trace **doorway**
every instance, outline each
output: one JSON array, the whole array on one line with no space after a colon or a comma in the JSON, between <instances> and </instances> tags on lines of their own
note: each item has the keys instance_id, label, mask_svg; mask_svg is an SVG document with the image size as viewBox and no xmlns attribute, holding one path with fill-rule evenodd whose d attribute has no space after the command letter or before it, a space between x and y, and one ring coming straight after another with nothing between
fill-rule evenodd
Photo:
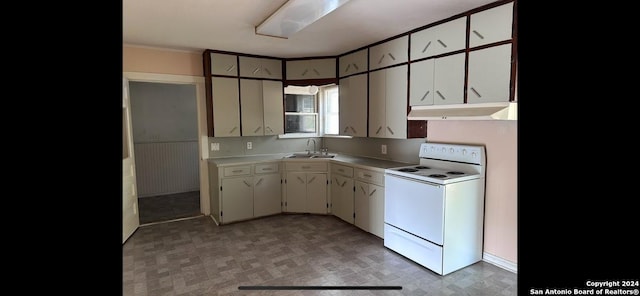
<instances>
[{"instance_id":1,"label":"doorway","mask_svg":"<svg viewBox=\"0 0 640 296\"><path fill-rule=\"evenodd\" d=\"M129 87L131 107L132 128L135 159L140 224L147 224L201 215L200 204L200 188L196 86L191 84L179 84L131 81Z\"/></svg>"}]
</instances>

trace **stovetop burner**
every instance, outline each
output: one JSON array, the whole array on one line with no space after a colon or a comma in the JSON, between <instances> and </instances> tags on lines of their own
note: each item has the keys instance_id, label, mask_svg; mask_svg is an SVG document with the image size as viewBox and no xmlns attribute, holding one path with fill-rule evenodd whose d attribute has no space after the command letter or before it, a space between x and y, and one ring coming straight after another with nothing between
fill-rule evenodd
<instances>
[{"instance_id":1,"label":"stovetop burner","mask_svg":"<svg viewBox=\"0 0 640 296\"><path fill-rule=\"evenodd\" d=\"M460 175L464 174L463 172L455 171L450 171L445 174L456 175Z\"/></svg>"},{"instance_id":2,"label":"stovetop burner","mask_svg":"<svg viewBox=\"0 0 640 296\"><path fill-rule=\"evenodd\" d=\"M419 171L417 169L409 168L400 168L402 169L398 169L398 171L403 172L415 172Z\"/></svg>"},{"instance_id":3,"label":"stovetop burner","mask_svg":"<svg viewBox=\"0 0 640 296\"><path fill-rule=\"evenodd\" d=\"M430 169L430 167L424 166L416 166L415 169Z\"/></svg>"},{"instance_id":4,"label":"stovetop burner","mask_svg":"<svg viewBox=\"0 0 640 296\"><path fill-rule=\"evenodd\" d=\"M446 175L438 174L432 174L428 175L428 177L439 178L444 178L448 177Z\"/></svg>"}]
</instances>

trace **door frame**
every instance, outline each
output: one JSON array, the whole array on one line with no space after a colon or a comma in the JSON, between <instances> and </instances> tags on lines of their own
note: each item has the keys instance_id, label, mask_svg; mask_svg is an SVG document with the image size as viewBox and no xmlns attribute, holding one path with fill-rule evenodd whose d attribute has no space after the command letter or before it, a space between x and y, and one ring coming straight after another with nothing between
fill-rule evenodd
<instances>
[{"instance_id":1,"label":"door frame","mask_svg":"<svg viewBox=\"0 0 640 296\"><path fill-rule=\"evenodd\" d=\"M127 78L130 82L146 82L157 83L180 84L190 84L196 87L197 114L198 130L198 142L200 186L200 212L205 215L210 215L209 185L208 172L208 160L209 156L207 127L205 93L205 77L184 75L164 74L137 72L123 72L123 77Z\"/></svg>"}]
</instances>

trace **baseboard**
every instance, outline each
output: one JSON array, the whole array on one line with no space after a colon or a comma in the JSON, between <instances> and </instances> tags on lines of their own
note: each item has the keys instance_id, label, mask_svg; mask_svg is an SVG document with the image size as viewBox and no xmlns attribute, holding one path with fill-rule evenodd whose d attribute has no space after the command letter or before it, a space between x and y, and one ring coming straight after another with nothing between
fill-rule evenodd
<instances>
[{"instance_id":1,"label":"baseboard","mask_svg":"<svg viewBox=\"0 0 640 296\"><path fill-rule=\"evenodd\" d=\"M214 215L209 215L209 216L214 222L217 226L220 226L219 222L212 216Z\"/></svg>"},{"instance_id":2,"label":"baseboard","mask_svg":"<svg viewBox=\"0 0 640 296\"><path fill-rule=\"evenodd\" d=\"M517 274L517 264L507 260L485 252L483 252L483 258L482 260L489 263L499 267Z\"/></svg>"}]
</instances>

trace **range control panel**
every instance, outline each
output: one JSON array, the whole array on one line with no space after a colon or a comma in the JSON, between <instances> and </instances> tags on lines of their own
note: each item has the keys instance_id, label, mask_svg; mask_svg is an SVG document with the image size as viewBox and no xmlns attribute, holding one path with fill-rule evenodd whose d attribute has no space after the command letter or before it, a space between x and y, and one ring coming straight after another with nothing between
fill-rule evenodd
<instances>
[{"instance_id":1,"label":"range control panel","mask_svg":"<svg viewBox=\"0 0 640 296\"><path fill-rule=\"evenodd\" d=\"M437 143L423 143L420 147L419 158L426 158L443 160L485 165L485 146L455 144Z\"/></svg>"}]
</instances>

